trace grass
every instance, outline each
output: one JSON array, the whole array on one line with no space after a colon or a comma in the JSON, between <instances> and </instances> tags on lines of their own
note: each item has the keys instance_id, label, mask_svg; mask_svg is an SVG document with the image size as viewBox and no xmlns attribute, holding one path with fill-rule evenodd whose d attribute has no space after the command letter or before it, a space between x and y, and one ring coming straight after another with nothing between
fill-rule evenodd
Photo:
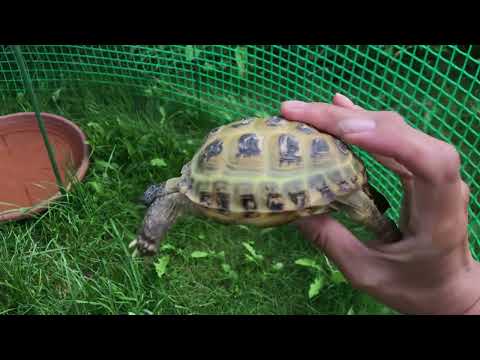
<instances>
[{"instance_id":1,"label":"grass","mask_svg":"<svg viewBox=\"0 0 480 360\"><path fill-rule=\"evenodd\" d=\"M158 257L151 262L131 258L127 247L141 223L145 209L136 200L150 183L177 176L182 166L193 154L205 135L216 123L206 116L157 99L134 96L130 92L107 87L92 86L59 89L52 93L39 93L42 111L59 114L75 121L86 133L92 148L90 170L84 182L75 185L72 192L37 218L17 223L0 224L0 314L390 314L395 313L364 294L353 289L324 255L314 248L291 226L260 231L249 227L221 225L208 220L190 217L181 219L170 231ZM32 110L23 95L11 98L2 95L2 114ZM352 228L362 238L369 236L362 229Z\"/></svg>"}]
</instances>

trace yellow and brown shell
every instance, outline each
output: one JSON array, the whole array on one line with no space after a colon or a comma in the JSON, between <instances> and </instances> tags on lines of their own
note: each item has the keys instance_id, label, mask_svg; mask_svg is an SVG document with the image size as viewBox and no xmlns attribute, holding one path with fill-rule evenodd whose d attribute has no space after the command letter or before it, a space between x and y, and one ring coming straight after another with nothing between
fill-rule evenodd
<instances>
[{"instance_id":1,"label":"yellow and brown shell","mask_svg":"<svg viewBox=\"0 0 480 360\"><path fill-rule=\"evenodd\" d=\"M368 182L363 164L350 150L345 144L338 139L299 122L289 121L278 116L263 118L250 118L225 125L211 131L204 143L192 159L187 176L188 185L182 190L190 200L208 216L227 223L251 223L268 226L289 222L300 216L325 212L336 199L361 189Z\"/></svg>"}]
</instances>

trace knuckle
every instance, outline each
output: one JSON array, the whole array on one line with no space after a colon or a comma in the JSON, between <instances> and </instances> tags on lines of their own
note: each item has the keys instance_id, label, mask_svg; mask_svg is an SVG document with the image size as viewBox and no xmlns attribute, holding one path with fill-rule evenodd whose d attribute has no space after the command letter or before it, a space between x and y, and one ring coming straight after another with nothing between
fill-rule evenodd
<instances>
[{"instance_id":1,"label":"knuckle","mask_svg":"<svg viewBox=\"0 0 480 360\"><path fill-rule=\"evenodd\" d=\"M436 239L440 239L436 244L437 248L441 254L448 254L452 252L455 248L458 248L459 244L463 244L466 238L468 240L468 214L464 213L460 213L455 215L439 224L435 230L432 237ZM444 239L448 239L448 241L444 241Z\"/></svg>"},{"instance_id":2,"label":"knuckle","mask_svg":"<svg viewBox=\"0 0 480 360\"><path fill-rule=\"evenodd\" d=\"M450 183L458 180L460 175L460 171L461 161L460 155L456 148L452 145L447 143L443 143L438 150L437 154L437 158L442 165L441 177L444 182Z\"/></svg>"},{"instance_id":3,"label":"knuckle","mask_svg":"<svg viewBox=\"0 0 480 360\"><path fill-rule=\"evenodd\" d=\"M334 107L327 104L318 104L318 111L323 113L326 116L334 116L336 115L338 110Z\"/></svg>"},{"instance_id":4,"label":"knuckle","mask_svg":"<svg viewBox=\"0 0 480 360\"><path fill-rule=\"evenodd\" d=\"M386 111L385 114L389 120L390 121L397 124L402 125L406 124L404 117L397 112L393 111Z\"/></svg>"},{"instance_id":5,"label":"knuckle","mask_svg":"<svg viewBox=\"0 0 480 360\"><path fill-rule=\"evenodd\" d=\"M323 117L328 109L323 105L325 104L317 103L309 103L304 109L302 117L297 120L306 122L310 123L313 122L317 122L319 119Z\"/></svg>"}]
</instances>

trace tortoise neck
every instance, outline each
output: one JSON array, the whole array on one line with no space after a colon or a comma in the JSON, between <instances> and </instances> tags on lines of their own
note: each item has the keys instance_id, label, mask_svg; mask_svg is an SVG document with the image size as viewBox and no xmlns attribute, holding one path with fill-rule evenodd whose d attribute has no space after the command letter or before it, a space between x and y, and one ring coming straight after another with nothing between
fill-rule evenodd
<instances>
[{"instance_id":1,"label":"tortoise neck","mask_svg":"<svg viewBox=\"0 0 480 360\"><path fill-rule=\"evenodd\" d=\"M172 178L166 181L165 184L165 191L167 194L177 192L179 191L179 183L181 179L182 178L178 177L176 178Z\"/></svg>"},{"instance_id":2,"label":"tortoise neck","mask_svg":"<svg viewBox=\"0 0 480 360\"><path fill-rule=\"evenodd\" d=\"M390 219L385 215L379 214L373 218L369 224L371 229L373 230L378 237L382 239L385 243L389 243L398 241L402 239L402 234L400 230L394 221Z\"/></svg>"}]
</instances>

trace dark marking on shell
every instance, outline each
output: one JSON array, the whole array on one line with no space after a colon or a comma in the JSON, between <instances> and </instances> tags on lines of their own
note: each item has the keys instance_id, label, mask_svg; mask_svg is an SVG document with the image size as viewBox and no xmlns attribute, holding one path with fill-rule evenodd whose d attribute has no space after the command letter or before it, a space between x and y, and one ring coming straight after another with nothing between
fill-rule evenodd
<instances>
[{"instance_id":1,"label":"dark marking on shell","mask_svg":"<svg viewBox=\"0 0 480 360\"><path fill-rule=\"evenodd\" d=\"M343 180L339 182L338 185L340 187L340 191L344 192L348 192L352 190L352 188L350 184L347 181Z\"/></svg>"},{"instance_id":2,"label":"dark marking on shell","mask_svg":"<svg viewBox=\"0 0 480 360\"><path fill-rule=\"evenodd\" d=\"M278 142L279 142L280 166L285 162L288 164L293 163L297 163L301 161L301 157L298 155L299 149L300 151L299 143L295 137L287 134L280 135Z\"/></svg>"},{"instance_id":3,"label":"dark marking on shell","mask_svg":"<svg viewBox=\"0 0 480 360\"><path fill-rule=\"evenodd\" d=\"M268 126L272 126L270 127L278 126L282 125L285 121L286 120L279 116L273 116L266 120L267 127Z\"/></svg>"},{"instance_id":4,"label":"dark marking on shell","mask_svg":"<svg viewBox=\"0 0 480 360\"><path fill-rule=\"evenodd\" d=\"M201 204L205 206L211 206L212 202L211 201L211 194L208 192L200 192L199 195L199 200L200 204Z\"/></svg>"},{"instance_id":5,"label":"dark marking on shell","mask_svg":"<svg viewBox=\"0 0 480 360\"><path fill-rule=\"evenodd\" d=\"M341 172L337 170L332 172L327 175L329 179L330 179L334 182L338 184L339 183L345 179L342 176Z\"/></svg>"},{"instance_id":6,"label":"dark marking on shell","mask_svg":"<svg viewBox=\"0 0 480 360\"><path fill-rule=\"evenodd\" d=\"M321 193L323 198L324 198L329 201L333 200L335 197L335 195L328 186L325 179L323 175L318 175L311 177L309 180L309 187Z\"/></svg>"},{"instance_id":7,"label":"dark marking on shell","mask_svg":"<svg viewBox=\"0 0 480 360\"><path fill-rule=\"evenodd\" d=\"M329 148L328 144L325 140L320 138L317 138L312 141L311 150L311 157L314 158L324 156L328 154Z\"/></svg>"},{"instance_id":8,"label":"dark marking on shell","mask_svg":"<svg viewBox=\"0 0 480 360\"><path fill-rule=\"evenodd\" d=\"M241 195L240 197L243 208L248 211L257 209L257 206L254 195L252 194L247 194L245 195Z\"/></svg>"},{"instance_id":9,"label":"dark marking on shell","mask_svg":"<svg viewBox=\"0 0 480 360\"><path fill-rule=\"evenodd\" d=\"M231 125L233 128L237 128L248 125L249 124L253 121L253 118L244 118L246 119L242 119L242 120Z\"/></svg>"},{"instance_id":10,"label":"dark marking on shell","mask_svg":"<svg viewBox=\"0 0 480 360\"><path fill-rule=\"evenodd\" d=\"M281 195L279 194L273 193L269 193L267 197L267 208L273 211L282 211L284 207L283 201L282 203L281 199Z\"/></svg>"},{"instance_id":11,"label":"dark marking on shell","mask_svg":"<svg viewBox=\"0 0 480 360\"><path fill-rule=\"evenodd\" d=\"M260 155L261 151L259 144L259 140L256 134L250 133L249 134L245 134L240 137L238 143L238 150L237 157L247 157L256 156Z\"/></svg>"},{"instance_id":12,"label":"dark marking on shell","mask_svg":"<svg viewBox=\"0 0 480 360\"><path fill-rule=\"evenodd\" d=\"M221 192L217 192L216 195L216 201L218 208L219 211L222 212L228 212L230 209L230 195L226 193Z\"/></svg>"},{"instance_id":13,"label":"dark marking on shell","mask_svg":"<svg viewBox=\"0 0 480 360\"><path fill-rule=\"evenodd\" d=\"M217 139L208 145L204 150L200 158L200 162L209 161L210 158L217 156L223 151L223 143L221 140Z\"/></svg>"},{"instance_id":14,"label":"dark marking on shell","mask_svg":"<svg viewBox=\"0 0 480 360\"><path fill-rule=\"evenodd\" d=\"M329 201L331 201L335 199L335 195L327 185L320 189L320 192L325 199Z\"/></svg>"},{"instance_id":15,"label":"dark marking on shell","mask_svg":"<svg viewBox=\"0 0 480 360\"><path fill-rule=\"evenodd\" d=\"M289 196L292 202L296 205L298 209L302 209L306 207L307 200L307 196L304 190L299 192L293 193L289 193Z\"/></svg>"},{"instance_id":16,"label":"dark marking on shell","mask_svg":"<svg viewBox=\"0 0 480 360\"><path fill-rule=\"evenodd\" d=\"M314 131L315 130L311 127L305 124L298 124L296 127L296 129L306 134L312 134Z\"/></svg>"},{"instance_id":17,"label":"dark marking on shell","mask_svg":"<svg viewBox=\"0 0 480 360\"><path fill-rule=\"evenodd\" d=\"M222 181L218 181L214 183L214 191L217 192L223 192L227 193L228 184L226 182Z\"/></svg>"},{"instance_id":18,"label":"dark marking on shell","mask_svg":"<svg viewBox=\"0 0 480 360\"><path fill-rule=\"evenodd\" d=\"M317 191L320 191L320 189L326 186L326 182L324 177L321 175L316 175L309 178L309 187Z\"/></svg>"},{"instance_id":19,"label":"dark marking on shell","mask_svg":"<svg viewBox=\"0 0 480 360\"><path fill-rule=\"evenodd\" d=\"M345 155L348 155L350 152L348 146L342 141L338 139L335 139L335 143L339 151Z\"/></svg>"},{"instance_id":20,"label":"dark marking on shell","mask_svg":"<svg viewBox=\"0 0 480 360\"><path fill-rule=\"evenodd\" d=\"M335 171L329 175L329 178L338 186L340 191L343 192L348 192L352 190L352 189L351 185L347 182L339 171Z\"/></svg>"},{"instance_id":21,"label":"dark marking on shell","mask_svg":"<svg viewBox=\"0 0 480 360\"><path fill-rule=\"evenodd\" d=\"M282 193L295 193L300 192L305 190L303 181L299 180L294 180L289 182L288 182L284 185Z\"/></svg>"}]
</instances>

